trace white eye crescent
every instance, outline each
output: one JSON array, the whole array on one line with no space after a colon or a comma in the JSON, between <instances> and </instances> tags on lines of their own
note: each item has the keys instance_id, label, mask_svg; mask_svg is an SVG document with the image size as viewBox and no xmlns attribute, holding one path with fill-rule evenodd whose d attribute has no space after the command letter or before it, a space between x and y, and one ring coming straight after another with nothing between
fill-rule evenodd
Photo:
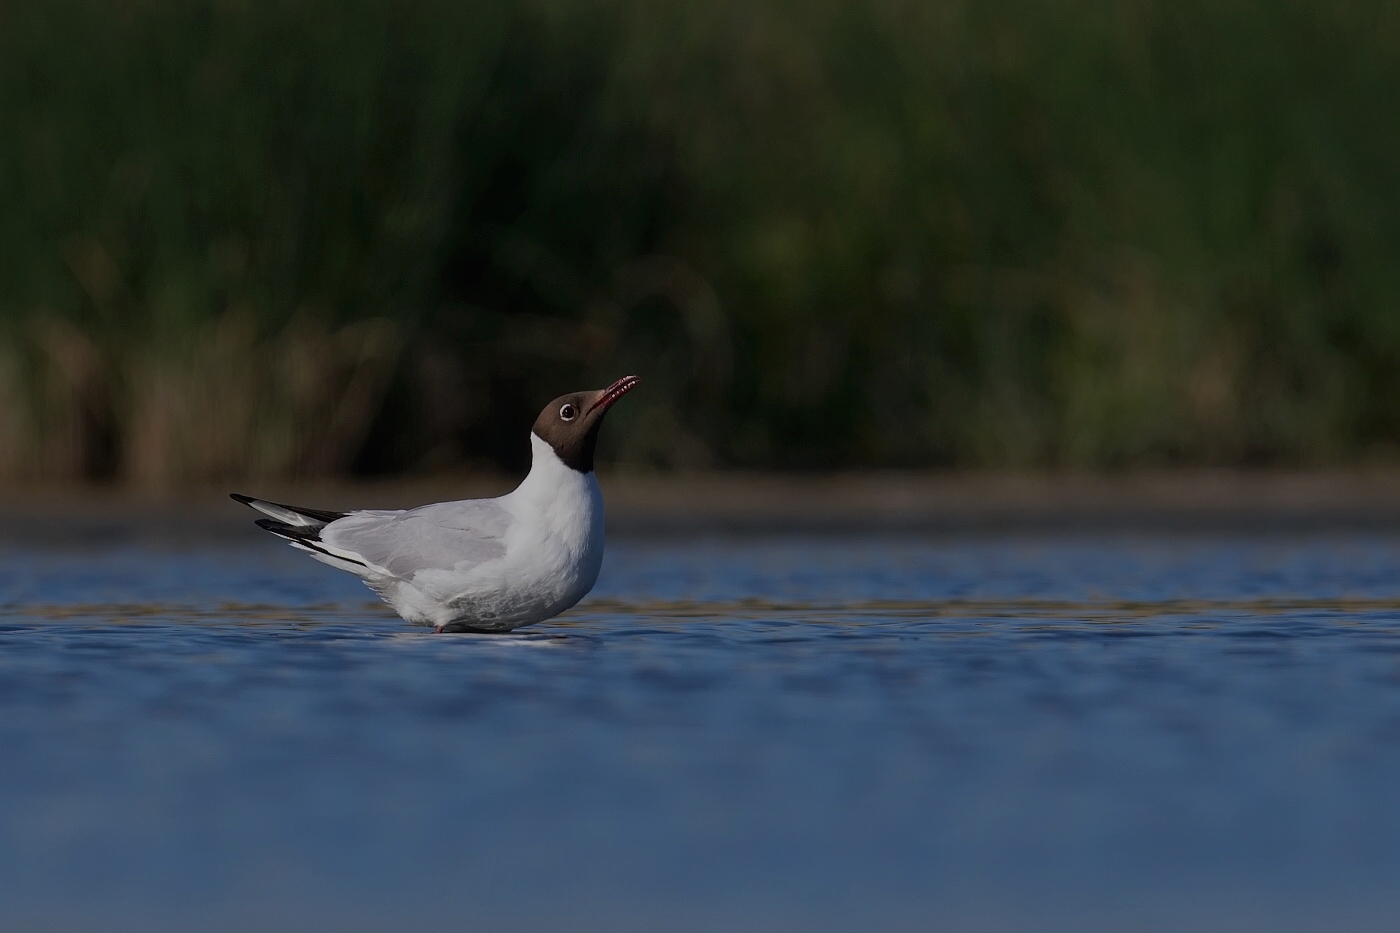
<instances>
[{"instance_id":1,"label":"white eye crescent","mask_svg":"<svg viewBox=\"0 0 1400 933\"><path fill-rule=\"evenodd\" d=\"M567 421L573 420L576 416L577 412L574 406L570 403L566 403L559 409L559 415L562 420Z\"/></svg>"}]
</instances>

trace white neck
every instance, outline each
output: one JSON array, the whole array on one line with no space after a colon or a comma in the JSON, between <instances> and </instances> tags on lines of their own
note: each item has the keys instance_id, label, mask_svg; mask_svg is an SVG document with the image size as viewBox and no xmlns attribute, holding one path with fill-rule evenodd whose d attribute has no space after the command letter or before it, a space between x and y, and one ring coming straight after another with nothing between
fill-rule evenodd
<instances>
[{"instance_id":1,"label":"white neck","mask_svg":"<svg viewBox=\"0 0 1400 933\"><path fill-rule=\"evenodd\" d=\"M555 541L564 542L569 548L591 554L587 562L596 576L596 564L601 561L604 517L601 491L594 472L584 474L565 465L550 445L532 433L531 438L533 460L530 472L517 488L501 500L512 512L528 520L529 526L548 533Z\"/></svg>"},{"instance_id":2,"label":"white neck","mask_svg":"<svg viewBox=\"0 0 1400 933\"><path fill-rule=\"evenodd\" d=\"M552 500L569 490L583 491L597 487L595 474L591 472L584 474L565 465L550 445L532 432L530 438L532 449L532 465L530 471L511 496L520 499L542 501Z\"/></svg>"}]
</instances>

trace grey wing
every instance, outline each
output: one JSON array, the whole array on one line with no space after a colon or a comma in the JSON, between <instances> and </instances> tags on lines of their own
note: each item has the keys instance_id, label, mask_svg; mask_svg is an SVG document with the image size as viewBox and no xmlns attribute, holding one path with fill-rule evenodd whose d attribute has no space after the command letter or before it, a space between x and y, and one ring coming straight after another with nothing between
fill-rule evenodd
<instances>
[{"instance_id":1,"label":"grey wing","mask_svg":"<svg viewBox=\"0 0 1400 933\"><path fill-rule=\"evenodd\" d=\"M503 557L506 551L505 538L511 515L494 500L484 499L437 504L401 512L370 511L356 512L329 524L322 530L321 541L358 556L365 562L407 581L423 570L467 571L472 567Z\"/></svg>"}]
</instances>

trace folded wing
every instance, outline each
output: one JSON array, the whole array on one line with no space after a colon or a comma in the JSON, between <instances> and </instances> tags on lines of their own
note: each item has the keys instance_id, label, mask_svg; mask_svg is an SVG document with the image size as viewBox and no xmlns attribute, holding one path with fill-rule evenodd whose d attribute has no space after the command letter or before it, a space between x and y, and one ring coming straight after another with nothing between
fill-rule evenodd
<instances>
[{"instance_id":1,"label":"folded wing","mask_svg":"<svg viewBox=\"0 0 1400 933\"><path fill-rule=\"evenodd\" d=\"M410 581L419 573L427 570L465 573L474 567L503 557L506 551L505 539L510 523L510 514L494 500L467 500L428 506L408 511L364 511L351 513L321 528L320 541L334 549L354 556L370 567L397 578Z\"/></svg>"}]
</instances>

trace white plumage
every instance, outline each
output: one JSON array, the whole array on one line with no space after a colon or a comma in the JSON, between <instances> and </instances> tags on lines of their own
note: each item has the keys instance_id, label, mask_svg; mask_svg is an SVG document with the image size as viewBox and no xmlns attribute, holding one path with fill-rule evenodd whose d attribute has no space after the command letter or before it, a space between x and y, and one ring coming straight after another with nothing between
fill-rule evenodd
<instances>
[{"instance_id":1,"label":"white plumage","mask_svg":"<svg viewBox=\"0 0 1400 933\"><path fill-rule=\"evenodd\" d=\"M497 498L438 503L409 510L368 510L338 513L287 506L235 494L234 498L271 517L257 523L324 563L356 574L406 620L437 628L501 632L542 621L570 608L592 589L601 567L604 545L604 513L601 493L593 468L593 443L605 409L639 381L628 376L601 392L562 397L545 409L531 434L532 464L529 474L513 492Z\"/></svg>"}]
</instances>

